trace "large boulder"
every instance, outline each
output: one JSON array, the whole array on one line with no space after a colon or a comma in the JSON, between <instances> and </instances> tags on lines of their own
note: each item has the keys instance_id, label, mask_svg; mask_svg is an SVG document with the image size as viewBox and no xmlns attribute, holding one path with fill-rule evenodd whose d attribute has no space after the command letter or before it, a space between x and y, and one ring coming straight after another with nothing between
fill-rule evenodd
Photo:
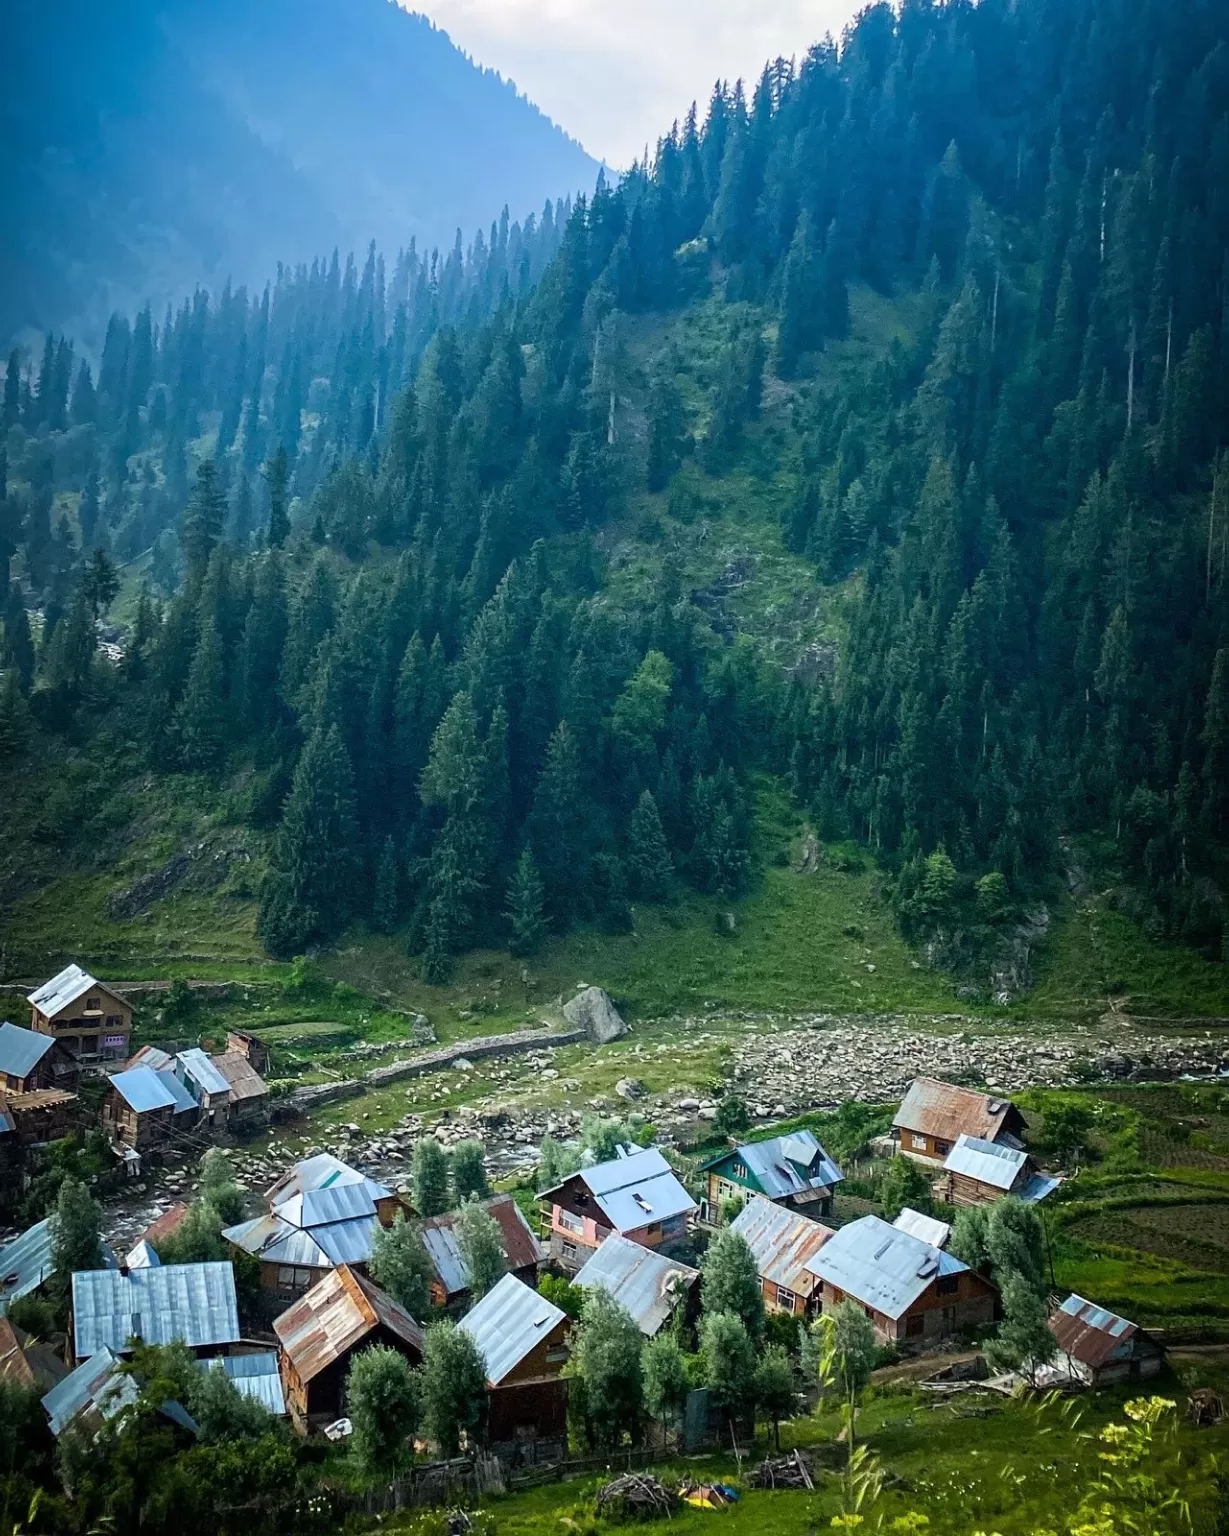
<instances>
[{"instance_id":1,"label":"large boulder","mask_svg":"<svg viewBox=\"0 0 1229 1536\"><path fill-rule=\"evenodd\" d=\"M591 1039L599 1044L609 1043L627 1033L627 1025L614 1006L610 997L601 987L591 986L579 992L563 1009L564 1017L573 1028L584 1029Z\"/></svg>"}]
</instances>

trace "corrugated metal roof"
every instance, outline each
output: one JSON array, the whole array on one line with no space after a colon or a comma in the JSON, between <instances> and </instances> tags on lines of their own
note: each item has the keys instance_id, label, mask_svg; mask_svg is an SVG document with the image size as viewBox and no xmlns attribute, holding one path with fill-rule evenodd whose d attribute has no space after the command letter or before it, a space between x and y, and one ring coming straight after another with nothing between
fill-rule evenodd
<instances>
[{"instance_id":1,"label":"corrugated metal roof","mask_svg":"<svg viewBox=\"0 0 1229 1536\"><path fill-rule=\"evenodd\" d=\"M1006 1122L1019 1120L1019 1114L1009 1100L999 1095L984 1093L920 1076L911 1085L893 1121L893 1127L907 1129L954 1142L961 1133L997 1140Z\"/></svg>"},{"instance_id":2,"label":"corrugated metal roof","mask_svg":"<svg viewBox=\"0 0 1229 1536\"><path fill-rule=\"evenodd\" d=\"M790 1210L761 1195L753 1195L730 1227L747 1242L755 1258L757 1271L761 1278L792 1291L807 1293L811 1288L810 1276L814 1271L813 1260L834 1234L830 1228L802 1214Z\"/></svg>"},{"instance_id":3,"label":"corrugated metal roof","mask_svg":"<svg viewBox=\"0 0 1229 1536\"><path fill-rule=\"evenodd\" d=\"M541 1342L567 1321L566 1314L512 1274L506 1274L477 1304L458 1326L469 1335L485 1360L489 1384L498 1385Z\"/></svg>"},{"instance_id":4,"label":"corrugated metal roof","mask_svg":"<svg viewBox=\"0 0 1229 1536\"><path fill-rule=\"evenodd\" d=\"M502 1249L509 1269L513 1271L535 1267L545 1262L546 1253L511 1195L499 1194L482 1202L485 1210L495 1220L500 1232ZM423 1221L420 1234L441 1284L449 1297L465 1292L470 1286L469 1271L460 1249L455 1228L458 1213L454 1211Z\"/></svg>"},{"instance_id":5,"label":"corrugated metal roof","mask_svg":"<svg viewBox=\"0 0 1229 1536\"><path fill-rule=\"evenodd\" d=\"M107 1270L76 1272L72 1278L74 1347L77 1358L89 1357L104 1346L122 1354L134 1336L149 1344L165 1344L179 1339L193 1349L233 1342L240 1336L232 1265L228 1262L210 1262L134 1270L126 1275Z\"/></svg>"},{"instance_id":6,"label":"corrugated metal roof","mask_svg":"<svg viewBox=\"0 0 1229 1536\"><path fill-rule=\"evenodd\" d=\"M365 1184L347 1184L312 1190L291 1196L276 1207L278 1216L298 1227L312 1228L375 1214L375 1203Z\"/></svg>"},{"instance_id":7,"label":"corrugated metal roof","mask_svg":"<svg viewBox=\"0 0 1229 1536\"><path fill-rule=\"evenodd\" d=\"M187 1112L195 1112L199 1110L199 1105L188 1089L171 1068L155 1070L156 1076L174 1100L174 1110L176 1114Z\"/></svg>"},{"instance_id":8,"label":"corrugated metal roof","mask_svg":"<svg viewBox=\"0 0 1229 1536\"><path fill-rule=\"evenodd\" d=\"M97 979L75 964L71 964L29 995L29 1002L47 1017L54 1016L92 988L99 986Z\"/></svg>"},{"instance_id":9,"label":"corrugated metal roof","mask_svg":"<svg viewBox=\"0 0 1229 1536\"><path fill-rule=\"evenodd\" d=\"M157 1073L149 1067L142 1066L110 1076L110 1082L134 1111L142 1113L172 1106L176 1103L176 1096L170 1091Z\"/></svg>"},{"instance_id":10,"label":"corrugated metal roof","mask_svg":"<svg viewBox=\"0 0 1229 1536\"><path fill-rule=\"evenodd\" d=\"M591 1193L597 1196L627 1187L636 1183L671 1171L669 1164L658 1148L650 1147L581 1169L580 1174Z\"/></svg>"},{"instance_id":11,"label":"corrugated metal roof","mask_svg":"<svg viewBox=\"0 0 1229 1536\"><path fill-rule=\"evenodd\" d=\"M575 1176L583 1182L614 1229L623 1233L698 1209L658 1149L650 1148L581 1170Z\"/></svg>"},{"instance_id":12,"label":"corrugated metal roof","mask_svg":"<svg viewBox=\"0 0 1229 1536\"><path fill-rule=\"evenodd\" d=\"M286 1410L277 1353L274 1349L238 1355L216 1357L199 1362L200 1368L221 1370L242 1394L261 1403L269 1413L275 1416L285 1416Z\"/></svg>"},{"instance_id":13,"label":"corrugated metal roof","mask_svg":"<svg viewBox=\"0 0 1229 1536\"><path fill-rule=\"evenodd\" d=\"M577 1274L574 1283L583 1288L602 1288L627 1309L644 1335L654 1337L671 1317L674 1307L699 1278L699 1271L614 1233L602 1243Z\"/></svg>"},{"instance_id":14,"label":"corrugated metal roof","mask_svg":"<svg viewBox=\"0 0 1229 1536\"><path fill-rule=\"evenodd\" d=\"M1050 1317L1050 1327L1063 1353L1095 1369L1101 1366L1119 1352L1130 1353L1126 1348L1138 1333L1137 1325L1073 1293Z\"/></svg>"},{"instance_id":15,"label":"corrugated metal roof","mask_svg":"<svg viewBox=\"0 0 1229 1536\"><path fill-rule=\"evenodd\" d=\"M960 1274L968 1268L961 1261L874 1216L866 1216L839 1229L812 1262L815 1275L889 1318L898 1319L937 1277Z\"/></svg>"},{"instance_id":16,"label":"corrugated metal roof","mask_svg":"<svg viewBox=\"0 0 1229 1536\"><path fill-rule=\"evenodd\" d=\"M1039 1203L1047 1198L1059 1188L1062 1182L1060 1178L1037 1171L1024 1186L1014 1192L1017 1197L1028 1204Z\"/></svg>"},{"instance_id":17,"label":"corrugated metal roof","mask_svg":"<svg viewBox=\"0 0 1229 1536\"><path fill-rule=\"evenodd\" d=\"M312 1234L292 1226L275 1214L266 1214L222 1230L222 1237L263 1262L323 1269L330 1267L329 1257Z\"/></svg>"},{"instance_id":18,"label":"corrugated metal roof","mask_svg":"<svg viewBox=\"0 0 1229 1536\"><path fill-rule=\"evenodd\" d=\"M210 1058L219 1073L227 1082L232 1102L256 1099L266 1097L270 1092L268 1084L255 1070L246 1056L238 1052L227 1052Z\"/></svg>"},{"instance_id":19,"label":"corrugated metal roof","mask_svg":"<svg viewBox=\"0 0 1229 1536\"><path fill-rule=\"evenodd\" d=\"M129 1252L124 1263L129 1270L160 1267L161 1261L156 1251L146 1239L140 1239Z\"/></svg>"},{"instance_id":20,"label":"corrugated metal roof","mask_svg":"<svg viewBox=\"0 0 1229 1536\"><path fill-rule=\"evenodd\" d=\"M204 1051L197 1047L177 1053L176 1059L176 1074L191 1081L202 1093L210 1095L228 1095L230 1086Z\"/></svg>"},{"instance_id":21,"label":"corrugated metal roof","mask_svg":"<svg viewBox=\"0 0 1229 1536\"><path fill-rule=\"evenodd\" d=\"M1028 1153L984 1139L962 1134L945 1160L945 1169L949 1172L963 1175L1008 1192L1029 1163Z\"/></svg>"},{"instance_id":22,"label":"corrugated metal roof","mask_svg":"<svg viewBox=\"0 0 1229 1536\"><path fill-rule=\"evenodd\" d=\"M119 1374L119 1361L109 1349L102 1348L75 1369L42 1398L42 1406L49 1417L51 1432L57 1436L84 1410L92 1407L105 1419L112 1419L126 1406L136 1401L140 1391L134 1377Z\"/></svg>"},{"instance_id":23,"label":"corrugated metal roof","mask_svg":"<svg viewBox=\"0 0 1229 1536\"><path fill-rule=\"evenodd\" d=\"M951 1225L934 1217L928 1216L909 1207L904 1207L893 1224L899 1230L903 1231L936 1248L945 1248L951 1236Z\"/></svg>"},{"instance_id":24,"label":"corrugated metal roof","mask_svg":"<svg viewBox=\"0 0 1229 1536\"><path fill-rule=\"evenodd\" d=\"M58 1384L68 1375L68 1368L50 1345L32 1337L11 1323L7 1317L0 1317L0 1379L44 1392Z\"/></svg>"},{"instance_id":25,"label":"corrugated metal roof","mask_svg":"<svg viewBox=\"0 0 1229 1536\"><path fill-rule=\"evenodd\" d=\"M344 1264L323 1277L300 1300L274 1320L273 1327L285 1353L302 1381L307 1383L328 1366L348 1354L381 1324L397 1335L421 1355L423 1344L422 1330L416 1322L384 1292Z\"/></svg>"},{"instance_id":26,"label":"corrugated metal roof","mask_svg":"<svg viewBox=\"0 0 1229 1536\"><path fill-rule=\"evenodd\" d=\"M380 1225L375 1213L369 1216L312 1228L309 1233L333 1264L366 1264L371 1258L374 1236Z\"/></svg>"},{"instance_id":27,"label":"corrugated metal roof","mask_svg":"<svg viewBox=\"0 0 1229 1536\"><path fill-rule=\"evenodd\" d=\"M0 1073L24 1078L30 1074L55 1043L52 1036L39 1034L32 1030L16 1026L9 1022L0 1023Z\"/></svg>"},{"instance_id":28,"label":"corrugated metal roof","mask_svg":"<svg viewBox=\"0 0 1229 1536\"><path fill-rule=\"evenodd\" d=\"M342 1185L361 1184L366 1187L373 1201L390 1198L393 1191L367 1177L332 1154L325 1152L299 1162L284 1174L267 1192L266 1199L273 1209L288 1199L304 1192L330 1188Z\"/></svg>"},{"instance_id":29,"label":"corrugated metal roof","mask_svg":"<svg viewBox=\"0 0 1229 1536\"><path fill-rule=\"evenodd\" d=\"M775 1199L831 1187L843 1179L843 1174L811 1131L804 1130L763 1141L741 1144L702 1165L707 1168L734 1157L744 1164L764 1194Z\"/></svg>"},{"instance_id":30,"label":"corrugated metal roof","mask_svg":"<svg viewBox=\"0 0 1229 1536\"><path fill-rule=\"evenodd\" d=\"M0 1311L6 1311L9 1303L36 1290L53 1271L52 1252L53 1243L51 1218L46 1218L11 1240L0 1251Z\"/></svg>"},{"instance_id":31,"label":"corrugated metal roof","mask_svg":"<svg viewBox=\"0 0 1229 1536\"><path fill-rule=\"evenodd\" d=\"M128 1070L142 1065L150 1067L156 1071L161 1071L171 1066L174 1059L172 1055L159 1047L147 1044L141 1047L131 1056L126 1064Z\"/></svg>"}]
</instances>

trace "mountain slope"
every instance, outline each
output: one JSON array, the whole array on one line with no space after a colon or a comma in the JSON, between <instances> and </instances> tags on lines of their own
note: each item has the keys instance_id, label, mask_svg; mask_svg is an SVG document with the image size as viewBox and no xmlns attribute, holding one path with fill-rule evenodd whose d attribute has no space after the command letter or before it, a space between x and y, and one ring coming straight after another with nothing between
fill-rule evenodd
<instances>
[{"instance_id":1,"label":"mountain slope","mask_svg":"<svg viewBox=\"0 0 1229 1536\"><path fill-rule=\"evenodd\" d=\"M78 0L57 0L52 10L19 0L0 17L0 54L13 61L0 110L0 198L10 230L0 252L0 335L56 328L96 341L108 311L152 301L155 310L199 283L262 282L283 262L305 261L333 247L362 248L373 238L391 252L410 243L451 247L458 229L486 228L506 204L517 216L541 208L545 199L589 188L598 165L499 76L477 68L425 19L384 0L273 0L255 7L232 0L119 0L103 9Z\"/></svg>"}]
</instances>

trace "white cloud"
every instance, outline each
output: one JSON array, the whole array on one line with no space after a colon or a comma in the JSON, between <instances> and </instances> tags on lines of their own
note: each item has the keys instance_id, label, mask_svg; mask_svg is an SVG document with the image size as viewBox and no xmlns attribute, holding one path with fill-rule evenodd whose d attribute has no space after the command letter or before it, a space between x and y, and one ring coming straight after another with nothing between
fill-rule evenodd
<instances>
[{"instance_id":1,"label":"white cloud","mask_svg":"<svg viewBox=\"0 0 1229 1536\"><path fill-rule=\"evenodd\" d=\"M857 8L856 0L402 0L428 15L481 64L499 70L597 157L623 168L698 99L702 109L716 79L756 78L769 58L801 54L827 31L837 34Z\"/></svg>"}]
</instances>

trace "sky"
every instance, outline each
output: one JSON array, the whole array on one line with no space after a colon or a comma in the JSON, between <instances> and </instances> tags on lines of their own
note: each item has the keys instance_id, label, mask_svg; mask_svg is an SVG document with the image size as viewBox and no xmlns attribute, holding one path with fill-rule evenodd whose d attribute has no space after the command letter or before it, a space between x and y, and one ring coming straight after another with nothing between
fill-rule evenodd
<instances>
[{"instance_id":1,"label":"sky","mask_svg":"<svg viewBox=\"0 0 1229 1536\"><path fill-rule=\"evenodd\" d=\"M498 70L596 157L618 169L625 168L697 99L703 108L716 79L756 78L769 58L800 56L828 30L836 36L859 7L855 0L402 0L410 8L426 14L481 65Z\"/></svg>"}]
</instances>

